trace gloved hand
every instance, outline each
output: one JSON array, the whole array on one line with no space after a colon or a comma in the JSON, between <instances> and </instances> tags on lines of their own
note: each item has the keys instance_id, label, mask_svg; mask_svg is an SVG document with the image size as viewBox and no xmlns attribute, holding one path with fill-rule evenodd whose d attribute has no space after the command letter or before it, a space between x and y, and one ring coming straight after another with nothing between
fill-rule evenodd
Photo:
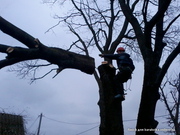
<instances>
[{"instance_id":1,"label":"gloved hand","mask_svg":"<svg viewBox=\"0 0 180 135\"><path fill-rule=\"evenodd\" d=\"M100 58L101 57L105 56L103 54L99 54Z\"/></svg>"}]
</instances>

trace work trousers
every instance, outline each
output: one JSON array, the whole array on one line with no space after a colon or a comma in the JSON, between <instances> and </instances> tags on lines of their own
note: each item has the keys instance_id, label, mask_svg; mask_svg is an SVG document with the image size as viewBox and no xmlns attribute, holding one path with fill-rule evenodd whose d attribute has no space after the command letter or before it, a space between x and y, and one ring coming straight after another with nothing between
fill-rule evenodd
<instances>
[{"instance_id":1,"label":"work trousers","mask_svg":"<svg viewBox=\"0 0 180 135\"><path fill-rule=\"evenodd\" d=\"M114 84L115 94L120 94L124 95L124 90L123 83L128 81L128 79L131 79L132 70L128 67L124 67L120 68L120 71L115 75L114 80Z\"/></svg>"}]
</instances>

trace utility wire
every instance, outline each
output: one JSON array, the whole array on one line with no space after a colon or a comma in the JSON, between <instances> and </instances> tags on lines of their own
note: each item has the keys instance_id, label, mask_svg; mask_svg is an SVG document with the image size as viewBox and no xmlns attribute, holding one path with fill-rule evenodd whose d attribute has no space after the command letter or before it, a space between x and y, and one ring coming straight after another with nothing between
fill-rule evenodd
<instances>
[{"instance_id":1,"label":"utility wire","mask_svg":"<svg viewBox=\"0 0 180 135\"><path fill-rule=\"evenodd\" d=\"M47 117L43 115L43 117L52 121L53 121L65 124L76 125L89 125L98 124L100 122L88 123L76 123L68 122L57 120L50 118Z\"/></svg>"},{"instance_id":2,"label":"utility wire","mask_svg":"<svg viewBox=\"0 0 180 135\"><path fill-rule=\"evenodd\" d=\"M39 117L39 116L38 116L28 129L29 131L38 119Z\"/></svg>"},{"instance_id":3,"label":"utility wire","mask_svg":"<svg viewBox=\"0 0 180 135\"><path fill-rule=\"evenodd\" d=\"M122 121L124 122L136 121L138 119L131 119L127 120ZM167 114L168 115L163 115L155 116L155 118L164 117L169 115Z\"/></svg>"},{"instance_id":4,"label":"utility wire","mask_svg":"<svg viewBox=\"0 0 180 135\"><path fill-rule=\"evenodd\" d=\"M79 135L89 131L98 127L100 126L98 125L96 126L95 126L91 128L81 132L75 135Z\"/></svg>"},{"instance_id":5,"label":"utility wire","mask_svg":"<svg viewBox=\"0 0 180 135\"><path fill-rule=\"evenodd\" d=\"M43 115L43 117L49 120L54 121L60 123L74 125L91 125L100 123L101 122L87 123L79 123L67 122L53 119ZM131 119L127 120L122 121L124 122L136 121L138 119ZM160 116L155 116L155 118L169 116L167 115L158 115Z\"/></svg>"},{"instance_id":6,"label":"utility wire","mask_svg":"<svg viewBox=\"0 0 180 135\"><path fill-rule=\"evenodd\" d=\"M125 122L136 121L138 119L131 119L127 120L122 121Z\"/></svg>"},{"instance_id":7,"label":"utility wire","mask_svg":"<svg viewBox=\"0 0 180 135\"><path fill-rule=\"evenodd\" d=\"M42 117L43 117L52 121L54 121L60 123L74 125L87 125L98 124L98 125L95 126L91 128L76 134L77 135L79 135L85 133L98 127L99 127L99 125L98 123L100 122L88 123L74 123L62 121L57 120L50 118L47 117L43 115ZM138 119L131 119L127 120L122 121L124 122L136 121ZM155 118L169 116L167 115L158 115L160 116L155 116ZM34 122L30 127L29 129L32 127L39 117L39 115Z\"/></svg>"},{"instance_id":8,"label":"utility wire","mask_svg":"<svg viewBox=\"0 0 180 135\"><path fill-rule=\"evenodd\" d=\"M100 126L98 125L96 126L81 132L75 135L79 135L89 131L98 127ZM138 119L132 119L128 120L124 120L123 122L125 122L136 121ZM158 116L154 116L157 118L160 117L169 116L167 115L162 115Z\"/></svg>"}]
</instances>

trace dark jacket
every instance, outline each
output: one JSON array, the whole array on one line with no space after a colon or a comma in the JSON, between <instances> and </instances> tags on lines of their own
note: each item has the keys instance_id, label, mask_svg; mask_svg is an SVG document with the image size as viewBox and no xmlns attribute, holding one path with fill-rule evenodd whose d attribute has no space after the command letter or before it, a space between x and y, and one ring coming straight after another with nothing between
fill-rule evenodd
<instances>
[{"instance_id":1,"label":"dark jacket","mask_svg":"<svg viewBox=\"0 0 180 135\"><path fill-rule=\"evenodd\" d=\"M133 63L132 59L131 59L129 54L122 52L124 53L116 54L105 54L102 56L110 59L113 59L117 61L117 65L119 69L124 66L129 66L133 72L134 68L135 70L135 67Z\"/></svg>"}]
</instances>

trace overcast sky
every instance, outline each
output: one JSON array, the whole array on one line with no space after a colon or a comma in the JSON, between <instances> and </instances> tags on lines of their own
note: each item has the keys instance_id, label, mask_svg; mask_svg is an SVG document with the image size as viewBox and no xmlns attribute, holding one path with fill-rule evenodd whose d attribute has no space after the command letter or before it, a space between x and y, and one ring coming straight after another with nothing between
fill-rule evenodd
<instances>
[{"instance_id":1,"label":"overcast sky","mask_svg":"<svg viewBox=\"0 0 180 135\"><path fill-rule=\"evenodd\" d=\"M0 70L1 75L0 80L1 87L0 90L0 110L1 112L5 111L6 113L19 114L25 116L27 130L31 133L37 133L39 119L37 119L40 114L43 113L44 117L42 118L41 135L76 135L80 134L85 135L98 135L99 131L98 124L99 126L99 109L97 103L99 99L98 91L98 87L92 75L85 74L79 71L70 69L62 71L58 76L53 79L52 78L55 73L50 74L45 78L37 81L30 85L28 79L20 79L15 72L7 72L9 67ZM63 48L67 48L72 41L73 38L70 34L59 27L47 33L45 33L50 27L57 23L53 18L54 13L62 11L45 4L42 4L42 0L0 0L1 3L0 8L0 15L12 23L38 39L47 46L57 46ZM128 128L135 128L140 98L142 85L143 71L142 63L135 62L136 69L135 69L132 80L125 84L125 89L132 89L127 91L126 99L123 103L124 130L126 134L132 135L135 133L128 131ZM15 46L23 46L21 43L6 35L0 31L0 43ZM164 105L158 101L157 112L156 116L167 114L164 110ZM164 118L159 117L156 119L160 121L159 128L168 128L163 122L166 122ZM92 56L94 56L96 60L96 66L100 65L102 60L97 54ZM39 75L48 71L48 69L41 69ZM5 56L0 54L0 60ZM162 135L165 133L158 133Z\"/></svg>"}]
</instances>

